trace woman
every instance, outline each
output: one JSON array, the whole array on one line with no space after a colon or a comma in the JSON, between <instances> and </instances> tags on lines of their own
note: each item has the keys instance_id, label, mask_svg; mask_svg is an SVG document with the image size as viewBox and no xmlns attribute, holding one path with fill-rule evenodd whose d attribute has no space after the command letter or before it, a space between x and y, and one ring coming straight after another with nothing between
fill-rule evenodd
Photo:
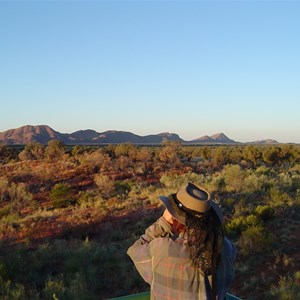
<instances>
[{"instance_id":1,"label":"woman","mask_svg":"<svg viewBox=\"0 0 300 300\"><path fill-rule=\"evenodd\" d=\"M195 184L189 182L175 194L160 197L166 208L164 214L156 222L146 229L145 233L127 251L143 279L151 285L151 299L226 299L226 294L234 275L234 263L236 256L236 250L232 242L223 235L222 214L217 204L212 201L209 193Z\"/></svg>"}]
</instances>

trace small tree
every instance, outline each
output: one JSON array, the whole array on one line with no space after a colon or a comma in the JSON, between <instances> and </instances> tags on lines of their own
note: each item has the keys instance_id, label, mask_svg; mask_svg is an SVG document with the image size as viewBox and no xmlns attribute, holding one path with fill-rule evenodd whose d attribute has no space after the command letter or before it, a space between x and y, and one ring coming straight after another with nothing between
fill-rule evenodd
<instances>
[{"instance_id":1,"label":"small tree","mask_svg":"<svg viewBox=\"0 0 300 300\"><path fill-rule=\"evenodd\" d=\"M272 146L273 147L268 147L263 151L262 156L264 161L269 164L273 165L279 161L280 155L280 149L278 147Z\"/></svg>"},{"instance_id":2,"label":"small tree","mask_svg":"<svg viewBox=\"0 0 300 300\"><path fill-rule=\"evenodd\" d=\"M179 146L177 143L170 143L161 148L158 154L159 160L167 165L171 168L177 166L180 161L178 154Z\"/></svg>"},{"instance_id":3,"label":"small tree","mask_svg":"<svg viewBox=\"0 0 300 300\"><path fill-rule=\"evenodd\" d=\"M261 153L258 148L252 145L249 145L245 147L243 152L244 158L248 161L249 161L254 165L256 165L258 161L261 157Z\"/></svg>"},{"instance_id":4,"label":"small tree","mask_svg":"<svg viewBox=\"0 0 300 300\"><path fill-rule=\"evenodd\" d=\"M114 151L116 157L125 156L130 156L130 152L135 153L136 149L136 146L130 143L122 143L117 145Z\"/></svg>"},{"instance_id":5,"label":"small tree","mask_svg":"<svg viewBox=\"0 0 300 300\"><path fill-rule=\"evenodd\" d=\"M245 173L241 168L239 165L227 165L223 168L222 173L223 174L224 174L226 188L230 191L238 192L242 191L244 182L245 174Z\"/></svg>"},{"instance_id":6,"label":"small tree","mask_svg":"<svg viewBox=\"0 0 300 300\"><path fill-rule=\"evenodd\" d=\"M18 158L19 150L20 152L19 148L15 147L8 147L10 146L0 144L0 164L6 163L10 161Z\"/></svg>"},{"instance_id":7,"label":"small tree","mask_svg":"<svg viewBox=\"0 0 300 300\"><path fill-rule=\"evenodd\" d=\"M41 159L43 158L44 150L43 145L37 142L31 142L26 145L24 149L19 155L19 159L22 160L34 160Z\"/></svg>"},{"instance_id":8,"label":"small tree","mask_svg":"<svg viewBox=\"0 0 300 300\"><path fill-rule=\"evenodd\" d=\"M212 151L211 156L212 162L216 164L217 166L221 166L225 164L227 161L227 157L228 155L227 150L224 146L220 146L216 148Z\"/></svg>"},{"instance_id":9,"label":"small tree","mask_svg":"<svg viewBox=\"0 0 300 300\"><path fill-rule=\"evenodd\" d=\"M58 140L53 140L49 141L45 150L45 158L51 161L57 160L62 157L65 153L65 147L64 143Z\"/></svg>"},{"instance_id":10,"label":"small tree","mask_svg":"<svg viewBox=\"0 0 300 300\"><path fill-rule=\"evenodd\" d=\"M80 160L81 160L82 165L87 167L92 170L96 171L101 170L106 170L110 169L111 165L111 159L108 154L104 153L100 150L96 150L95 152L89 153L87 152L83 154Z\"/></svg>"}]
</instances>

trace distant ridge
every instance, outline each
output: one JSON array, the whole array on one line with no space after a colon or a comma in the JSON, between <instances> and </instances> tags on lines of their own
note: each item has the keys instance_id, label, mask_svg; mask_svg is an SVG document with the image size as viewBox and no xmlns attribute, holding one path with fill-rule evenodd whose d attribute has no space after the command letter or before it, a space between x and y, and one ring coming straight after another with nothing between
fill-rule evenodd
<instances>
[{"instance_id":1,"label":"distant ridge","mask_svg":"<svg viewBox=\"0 0 300 300\"><path fill-rule=\"evenodd\" d=\"M250 144L277 144L279 143L275 140L271 139L265 139L263 140L259 140L251 142L248 143Z\"/></svg>"},{"instance_id":2,"label":"distant ridge","mask_svg":"<svg viewBox=\"0 0 300 300\"><path fill-rule=\"evenodd\" d=\"M176 141L185 144L242 144L229 138L223 133L218 133L211 136L206 135L190 141L186 141L180 138L178 134L166 132L144 136L140 136L130 132L111 130L100 133L90 129L77 131L69 134L56 131L47 125L39 125L35 126L29 125L18 128L0 132L0 144L15 145L22 144L26 144L30 142L38 142L42 144L46 144L51 140L59 140L63 142L67 145L72 145L76 144L81 145L95 145L106 144L125 143L127 142L135 144L160 144L169 141ZM276 141L267 139L262 141L252 142L255 143L263 144L274 143L279 143Z\"/></svg>"},{"instance_id":3,"label":"distant ridge","mask_svg":"<svg viewBox=\"0 0 300 300\"><path fill-rule=\"evenodd\" d=\"M217 144L215 143L226 144L236 144L240 143L235 141L231 139L230 139L223 133L218 133L211 136L210 137L206 135L204 136L191 141L188 143L201 143L205 144L208 143L212 143Z\"/></svg>"},{"instance_id":4,"label":"distant ridge","mask_svg":"<svg viewBox=\"0 0 300 300\"><path fill-rule=\"evenodd\" d=\"M59 140L63 140L63 135L46 125L42 125L36 126L27 125L16 129L11 129L0 133L0 143L9 144L25 144L34 141L45 144L50 140L56 139Z\"/></svg>"}]
</instances>

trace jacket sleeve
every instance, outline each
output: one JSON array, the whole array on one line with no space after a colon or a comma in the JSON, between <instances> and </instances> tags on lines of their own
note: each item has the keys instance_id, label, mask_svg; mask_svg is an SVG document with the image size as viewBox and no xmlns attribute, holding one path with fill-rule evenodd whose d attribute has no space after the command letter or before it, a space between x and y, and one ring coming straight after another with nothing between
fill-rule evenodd
<instances>
[{"instance_id":1,"label":"jacket sleeve","mask_svg":"<svg viewBox=\"0 0 300 300\"><path fill-rule=\"evenodd\" d=\"M160 237L170 237L172 234L171 229L171 225L161 216L156 222L146 229L145 233L128 249L127 253L134 262L136 268L142 277L147 283L151 284L152 280L152 258L150 252L150 242L154 239Z\"/></svg>"}]
</instances>

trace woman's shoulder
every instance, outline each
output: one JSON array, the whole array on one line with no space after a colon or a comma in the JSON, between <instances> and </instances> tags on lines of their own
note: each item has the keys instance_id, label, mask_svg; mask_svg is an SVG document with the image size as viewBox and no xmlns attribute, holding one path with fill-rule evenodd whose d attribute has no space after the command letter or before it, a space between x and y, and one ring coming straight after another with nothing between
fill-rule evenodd
<instances>
[{"instance_id":1,"label":"woman's shoulder","mask_svg":"<svg viewBox=\"0 0 300 300\"><path fill-rule=\"evenodd\" d=\"M181 258L188 257L189 255L187 246L184 240L185 239L180 238L166 237L160 237L155 239L150 242L150 249L152 256L163 257L168 257Z\"/></svg>"}]
</instances>

